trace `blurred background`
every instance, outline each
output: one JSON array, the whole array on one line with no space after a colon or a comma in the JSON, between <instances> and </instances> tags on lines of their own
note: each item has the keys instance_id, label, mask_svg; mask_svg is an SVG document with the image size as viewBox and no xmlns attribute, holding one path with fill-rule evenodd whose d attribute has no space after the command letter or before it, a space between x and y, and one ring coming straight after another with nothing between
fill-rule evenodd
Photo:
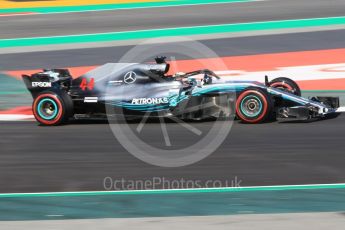
<instances>
[{"instance_id":1,"label":"blurred background","mask_svg":"<svg viewBox=\"0 0 345 230\"><path fill-rule=\"evenodd\" d=\"M78 122L59 127L41 127L34 121L31 110L32 99L21 79L21 74L30 74L45 68L69 68L74 78L80 76L102 64L119 61L128 51L150 39L154 39L158 51L164 55L165 45L174 42L174 37L179 37L179 43L189 48L195 42L203 44L215 53L192 58L177 53L171 54L176 62L173 71L188 71L199 69L201 63L213 62L218 57L227 67L213 70L224 78L264 81L265 74L271 79L278 77L288 77L298 82L304 96L339 96L341 105L345 105L345 1L341 0L164 0L91 0L87 1L73 0L0 0L0 205L0 223L5 229L40 228L72 229L78 226L85 228L97 227L106 229L115 227L152 229L170 226L192 229L227 228L248 229L254 225L263 229L275 228L322 229L329 227L340 228L345 207L343 140L345 124L344 115L334 119L311 123L270 123L251 126L235 122L224 143L209 157L195 164L178 168L166 168L149 165L130 155L118 142L106 122ZM199 181L200 187L217 187L217 189L180 192L132 192L120 194L107 186L115 181L125 181L120 190L152 189L152 186L130 186L132 182L153 181L156 177L170 184L175 180L179 188L183 188L181 180ZM146 128L152 143L162 141L161 135L155 131L158 124L152 123ZM234 187L234 182L244 189L219 189L219 187ZM184 141L187 145L195 140L186 135ZM165 188L163 183L158 183L155 189ZM208 129L209 124L198 124L201 128ZM178 133L173 124L169 124L174 133Z\"/></svg>"}]
</instances>

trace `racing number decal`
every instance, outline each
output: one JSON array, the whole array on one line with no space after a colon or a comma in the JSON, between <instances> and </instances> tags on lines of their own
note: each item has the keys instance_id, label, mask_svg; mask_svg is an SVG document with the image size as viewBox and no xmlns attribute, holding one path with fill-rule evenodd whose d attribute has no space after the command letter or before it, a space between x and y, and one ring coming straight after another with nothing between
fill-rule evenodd
<instances>
[{"instance_id":1,"label":"racing number decal","mask_svg":"<svg viewBox=\"0 0 345 230\"><path fill-rule=\"evenodd\" d=\"M91 78L89 83L88 83L86 78L82 79L82 81L80 85L80 88L84 91L87 89L92 90L94 87L94 78Z\"/></svg>"},{"instance_id":2,"label":"racing number decal","mask_svg":"<svg viewBox=\"0 0 345 230\"><path fill-rule=\"evenodd\" d=\"M89 83L88 86L89 90L92 90L94 87L94 78L91 78Z\"/></svg>"}]
</instances>

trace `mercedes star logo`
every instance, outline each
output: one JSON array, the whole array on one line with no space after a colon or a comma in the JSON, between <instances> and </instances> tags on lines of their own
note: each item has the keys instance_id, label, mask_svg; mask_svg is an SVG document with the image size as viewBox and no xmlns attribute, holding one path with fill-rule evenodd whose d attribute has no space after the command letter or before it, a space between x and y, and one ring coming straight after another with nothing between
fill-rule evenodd
<instances>
[{"instance_id":1,"label":"mercedes star logo","mask_svg":"<svg viewBox=\"0 0 345 230\"><path fill-rule=\"evenodd\" d=\"M132 71L131 71L127 73L126 73L124 77L124 82L127 84L131 84L135 82L136 80L136 73Z\"/></svg>"}]
</instances>

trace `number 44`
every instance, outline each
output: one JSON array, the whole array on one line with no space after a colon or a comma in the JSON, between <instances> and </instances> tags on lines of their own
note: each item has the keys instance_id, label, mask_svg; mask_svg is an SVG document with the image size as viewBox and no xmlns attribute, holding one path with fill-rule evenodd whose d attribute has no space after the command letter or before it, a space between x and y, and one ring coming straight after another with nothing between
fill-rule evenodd
<instances>
[{"instance_id":1,"label":"number 44","mask_svg":"<svg viewBox=\"0 0 345 230\"><path fill-rule=\"evenodd\" d=\"M86 78L82 79L82 81L80 85L80 88L84 91L87 89L92 90L94 87L94 78L91 78L89 82L88 82Z\"/></svg>"}]
</instances>

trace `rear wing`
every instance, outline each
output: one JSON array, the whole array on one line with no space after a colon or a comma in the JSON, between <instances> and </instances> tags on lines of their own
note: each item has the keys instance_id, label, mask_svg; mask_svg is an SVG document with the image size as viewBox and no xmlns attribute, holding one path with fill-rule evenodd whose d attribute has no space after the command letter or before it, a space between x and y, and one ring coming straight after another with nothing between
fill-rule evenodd
<instances>
[{"instance_id":1,"label":"rear wing","mask_svg":"<svg viewBox=\"0 0 345 230\"><path fill-rule=\"evenodd\" d=\"M33 98L35 98L37 94L43 91L51 89L52 90L69 90L70 87L72 82L72 77L67 69L57 69L47 70L45 69L41 72L40 72L30 75L25 75L27 74L22 75L22 78L27 88L31 94Z\"/></svg>"}]
</instances>

